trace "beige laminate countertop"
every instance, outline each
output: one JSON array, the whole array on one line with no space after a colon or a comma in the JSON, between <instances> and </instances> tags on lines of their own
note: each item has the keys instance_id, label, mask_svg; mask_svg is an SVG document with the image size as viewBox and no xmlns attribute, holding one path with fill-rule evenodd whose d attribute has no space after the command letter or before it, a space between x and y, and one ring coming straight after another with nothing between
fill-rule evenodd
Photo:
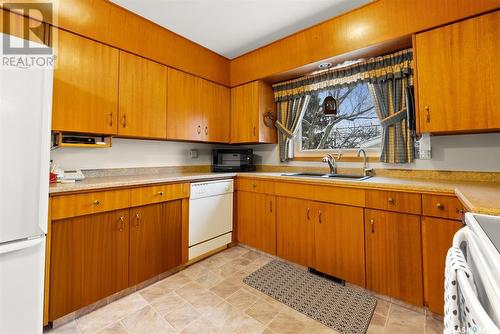
<instances>
[{"instance_id":1,"label":"beige laminate countertop","mask_svg":"<svg viewBox=\"0 0 500 334\"><path fill-rule=\"evenodd\" d=\"M50 186L49 193L53 195L71 192L76 192L112 188L125 187L174 182L193 182L232 178L236 176L298 182L302 183L374 189L395 190L428 193L446 194L451 195L455 193L468 211L478 213L496 215L500 215L500 183L484 182L469 182L450 180L380 177L376 176L363 181L325 179L284 176L280 173L257 172L251 173L218 173L203 172L199 173L159 173L136 175L89 177L82 181L78 181L73 184L56 184Z\"/></svg>"}]
</instances>

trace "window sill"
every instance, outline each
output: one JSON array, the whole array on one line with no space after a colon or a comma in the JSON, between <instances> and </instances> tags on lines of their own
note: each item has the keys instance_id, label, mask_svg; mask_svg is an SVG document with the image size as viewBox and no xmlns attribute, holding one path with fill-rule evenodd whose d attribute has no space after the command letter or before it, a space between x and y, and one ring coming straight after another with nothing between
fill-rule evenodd
<instances>
[{"instance_id":1,"label":"window sill","mask_svg":"<svg viewBox=\"0 0 500 334\"><path fill-rule=\"evenodd\" d=\"M324 154L319 154L317 155L300 156L296 156L291 160L294 161L298 161L317 162L321 162L321 159L326 155ZM355 155L342 155L341 159L337 159L338 162L363 162L363 157L358 157ZM379 155L368 155L367 157L367 161L371 163L380 162L380 158Z\"/></svg>"}]
</instances>

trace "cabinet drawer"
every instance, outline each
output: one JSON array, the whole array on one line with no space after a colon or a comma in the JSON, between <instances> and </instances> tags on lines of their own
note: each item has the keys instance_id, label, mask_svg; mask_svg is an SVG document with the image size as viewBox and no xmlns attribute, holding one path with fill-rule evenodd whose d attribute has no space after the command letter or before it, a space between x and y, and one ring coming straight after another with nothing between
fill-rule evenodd
<instances>
[{"instance_id":1,"label":"cabinet drawer","mask_svg":"<svg viewBox=\"0 0 500 334\"><path fill-rule=\"evenodd\" d=\"M427 194L422 194L422 210L424 216L428 216L444 218L460 220L462 217L464 209L462 203L454 196L433 195Z\"/></svg>"},{"instance_id":2,"label":"cabinet drawer","mask_svg":"<svg viewBox=\"0 0 500 334\"><path fill-rule=\"evenodd\" d=\"M366 190L366 207L369 208L379 209L383 210L416 214L421 214L421 194L400 192L373 190Z\"/></svg>"},{"instance_id":3,"label":"cabinet drawer","mask_svg":"<svg viewBox=\"0 0 500 334\"><path fill-rule=\"evenodd\" d=\"M189 183L183 183L181 184L169 184L149 186L145 187L135 188L131 190L131 206L138 206L156 203L189 197Z\"/></svg>"},{"instance_id":4,"label":"cabinet drawer","mask_svg":"<svg viewBox=\"0 0 500 334\"><path fill-rule=\"evenodd\" d=\"M285 182L276 182L275 187L275 191L278 196L297 198L322 202L341 204L363 207L365 204L365 189L340 187L334 186L311 185L303 184L297 184Z\"/></svg>"},{"instance_id":5,"label":"cabinet drawer","mask_svg":"<svg viewBox=\"0 0 500 334\"><path fill-rule=\"evenodd\" d=\"M274 182L270 181L261 180L246 178L236 178L236 190L252 192L271 194L274 194L275 191Z\"/></svg>"},{"instance_id":6,"label":"cabinet drawer","mask_svg":"<svg viewBox=\"0 0 500 334\"><path fill-rule=\"evenodd\" d=\"M55 196L51 198L51 219L55 220L72 217L103 212L126 208L130 206L130 189L125 189L123 190L115 190L94 192L79 194Z\"/></svg>"}]
</instances>

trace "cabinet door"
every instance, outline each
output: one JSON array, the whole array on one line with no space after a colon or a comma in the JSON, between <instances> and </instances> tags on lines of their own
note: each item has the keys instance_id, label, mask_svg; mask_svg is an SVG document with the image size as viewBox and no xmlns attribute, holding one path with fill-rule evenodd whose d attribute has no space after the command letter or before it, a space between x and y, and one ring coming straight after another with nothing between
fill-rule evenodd
<instances>
[{"instance_id":1,"label":"cabinet door","mask_svg":"<svg viewBox=\"0 0 500 334\"><path fill-rule=\"evenodd\" d=\"M445 132L496 129L500 129L500 119L498 115L498 108L500 101L496 81L500 74L500 69L497 65L500 52L500 11L491 13L415 35L418 94L418 109L421 132Z\"/></svg>"},{"instance_id":2,"label":"cabinet door","mask_svg":"<svg viewBox=\"0 0 500 334\"><path fill-rule=\"evenodd\" d=\"M464 226L459 222L451 220L427 217L423 217L422 222L422 237L425 299L427 305L432 312L443 315L444 311L444 278L446 254L452 245L453 235Z\"/></svg>"},{"instance_id":3,"label":"cabinet door","mask_svg":"<svg viewBox=\"0 0 500 334\"><path fill-rule=\"evenodd\" d=\"M117 211L60 220L52 222L51 231L51 251L50 299L49 315L51 321L126 288L128 284L128 249L129 239L128 210Z\"/></svg>"},{"instance_id":4,"label":"cabinet door","mask_svg":"<svg viewBox=\"0 0 500 334\"><path fill-rule=\"evenodd\" d=\"M280 257L307 267L314 267L314 223L311 210L311 202L293 198L277 197L277 255Z\"/></svg>"},{"instance_id":5,"label":"cabinet door","mask_svg":"<svg viewBox=\"0 0 500 334\"><path fill-rule=\"evenodd\" d=\"M118 95L118 67L119 59L118 50L100 43L81 37L59 29L58 36L57 63L54 72L52 121L52 130L59 131L104 134L117 134Z\"/></svg>"},{"instance_id":6,"label":"cabinet door","mask_svg":"<svg viewBox=\"0 0 500 334\"><path fill-rule=\"evenodd\" d=\"M316 269L322 272L345 280L363 287L365 286L365 258L364 235L364 224L363 209L354 207L322 203L313 203L313 208L315 224L315 248Z\"/></svg>"},{"instance_id":7,"label":"cabinet door","mask_svg":"<svg viewBox=\"0 0 500 334\"><path fill-rule=\"evenodd\" d=\"M167 95L167 67L141 57L136 56L125 52L120 52L119 99L119 116L118 135L129 137L140 137L166 139Z\"/></svg>"},{"instance_id":8,"label":"cabinet door","mask_svg":"<svg viewBox=\"0 0 500 334\"><path fill-rule=\"evenodd\" d=\"M237 212L238 234L238 240L242 243L270 254L276 255L276 209L275 196L249 192L239 191L237 194Z\"/></svg>"},{"instance_id":9,"label":"cabinet door","mask_svg":"<svg viewBox=\"0 0 500 334\"><path fill-rule=\"evenodd\" d=\"M131 223L130 230L130 255L129 278L129 285L132 286L155 276L161 273L162 265L162 261L161 257L162 253L161 234L162 230L161 226L163 222L163 204L155 204L134 208L130 210Z\"/></svg>"},{"instance_id":10,"label":"cabinet door","mask_svg":"<svg viewBox=\"0 0 500 334\"><path fill-rule=\"evenodd\" d=\"M365 215L366 265L366 287L378 293L390 296L418 306L423 306L422 267L420 216L376 210L366 210Z\"/></svg>"},{"instance_id":11,"label":"cabinet door","mask_svg":"<svg viewBox=\"0 0 500 334\"><path fill-rule=\"evenodd\" d=\"M181 243L182 231L182 200L174 200L162 204L162 222L160 228L161 242L161 273L169 270L181 264L181 251L182 247Z\"/></svg>"},{"instance_id":12,"label":"cabinet door","mask_svg":"<svg viewBox=\"0 0 500 334\"><path fill-rule=\"evenodd\" d=\"M192 75L170 68L168 68L167 109L167 139L203 141L203 111L205 107L205 102L202 97L202 80Z\"/></svg>"},{"instance_id":13,"label":"cabinet door","mask_svg":"<svg viewBox=\"0 0 500 334\"><path fill-rule=\"evenodd\" d=\"M231 143L246 143L257 142L259 133L258 125L259 121L258 117L259 103L258 105L259 93L259 85L257 81L237 87L231 89Z\"/></svg>"},{"instance_id":14,"label":"cabinet door","mask_svg":"<svg viewBox=\"0 0 500 334\"><path fill-rule=\"evenodd\" d=\"M230 138L230 128L230 93L229 88L216 84L210 82L206 80L202 80L202 92L203 100L205 105L204 114L203 141L214 142L228 143Z\"/></svg>"}]
</instances>

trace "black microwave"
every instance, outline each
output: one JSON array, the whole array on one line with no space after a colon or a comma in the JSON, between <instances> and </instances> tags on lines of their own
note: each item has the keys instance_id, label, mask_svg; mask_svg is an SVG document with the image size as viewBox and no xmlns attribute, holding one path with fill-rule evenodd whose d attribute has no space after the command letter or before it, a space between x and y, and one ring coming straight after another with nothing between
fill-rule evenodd
<instances>
[{"instance_id":1,"label":"black microwave","mask_svg":"<svg viewBox=\"0 0 500 334\"><path fill-rule=\"evenodd\" d=\"M212 166L212 172L248 172L256 170L254 163L254 157L252 149L213 149Z\"/></svg>"}]
</instances>

